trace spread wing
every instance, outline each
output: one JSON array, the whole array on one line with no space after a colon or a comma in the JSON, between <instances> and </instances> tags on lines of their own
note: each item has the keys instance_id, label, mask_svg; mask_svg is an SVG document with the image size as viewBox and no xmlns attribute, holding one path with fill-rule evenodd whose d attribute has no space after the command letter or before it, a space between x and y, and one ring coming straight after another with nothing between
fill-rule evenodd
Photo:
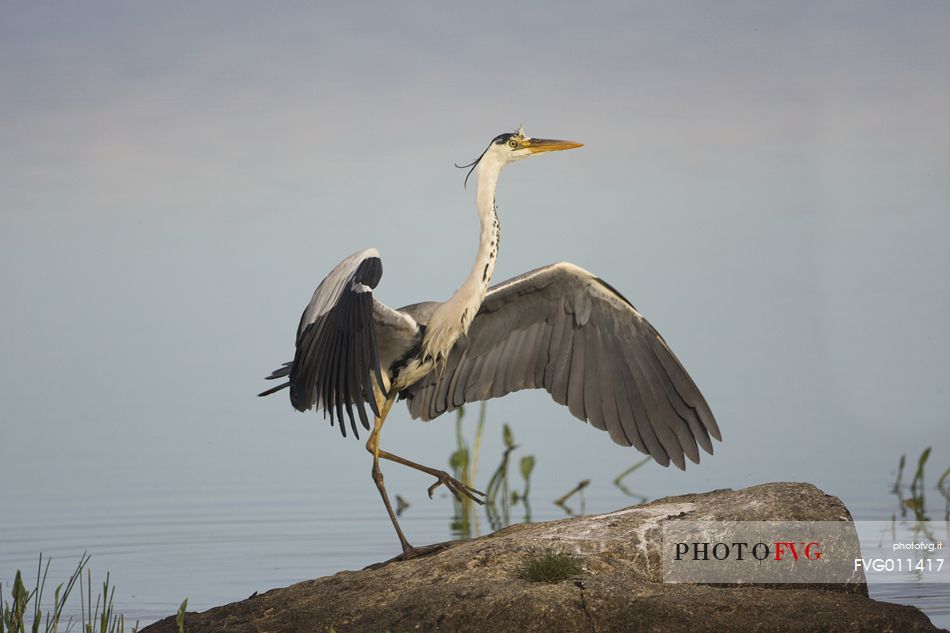
<instances>
[{"instance_id":1,"label":"spread wing","mask_svg":"<svg viewBox=\"0 0 950 633\"><path fill-rule=\"evenodd\" d=\"M289 381L259 395L268 395L289 385L291 404L300 411L321 408L339 422L341 433L346 436L343 415L344 408L354 434L358 434L353 412L354 404L364 429L371 428L364 407L368 403L374 414L379 415L373 391L373 374L377 385L383 385L375 323L376 313L394 311L375 301L372 294L382 275L382 266L377 249L366 249L348 257L335 267L317 288L301 317L297 333L295 359L271 374L268 379L289 376Z\"/></svg>"},{"instance_id":2,"label":"spread wing","mask_svg":"<svg viewBox=\"0 0 950 633\"><path fill-rule=\"evenodd\" d=\"M721 434L705 399L662 337L622 295L597 277L573 264L559 263L518 276L490 289L466 336L458 340L441 372L435 370L407 391L411 416L428 420L467 403L497 397L525 388L545 388L558 403L567 405L573 415L608 433L616 443L637 448L665 466L671 462L685 469L684 455L699 463L698 445L712 454L711 436L721 441Z\"/></svg>"}]
</instances>

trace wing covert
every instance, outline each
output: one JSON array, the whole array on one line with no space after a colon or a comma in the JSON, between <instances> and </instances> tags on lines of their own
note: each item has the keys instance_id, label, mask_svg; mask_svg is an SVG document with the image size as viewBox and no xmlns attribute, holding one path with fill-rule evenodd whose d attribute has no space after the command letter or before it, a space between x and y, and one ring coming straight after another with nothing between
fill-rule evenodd
<instances>
[{"instance_id":1,"label":"wing covert","mask_svg":"<svg viewBox=\"0 0 950 633\"><path fill-rule=\"evenodd\" d=\"M332 423L336 420L344 437L346 433L343 416L345 410L354 434L359 437L353 411L354 405L363 428L371 428L365 409L366 403L378 415L374 392L374 378L377 385L384 385L374 319L375 304L372 292L382 276L382 266L377 249L366 249L350 256L337 265L317 288L302 315L298 327L294 360L271 376L289 375L290 399L293 406L300 411L321 407L330 417Z\"/></svg>"},{"instance_id":2,"label":"wing covert","mask_svg":"<svg viewBox=\"0 0 950 633\"><path fill-rule=\"evenodd\" d=\"M577 266L562 262L526 273L490 289L467 335L456 343L441 372L433 372L406 391L411 416L428 420L467 403L497 397L525 388L544 388L576 417L608 432L614 443L632 445L665 466L672 462L684 469L686 457L698 463L700 447L712 454L711 437L721 441L720 430L702 394L661 336L623 296L605 282Z\"/></svg>"}]
</instances>

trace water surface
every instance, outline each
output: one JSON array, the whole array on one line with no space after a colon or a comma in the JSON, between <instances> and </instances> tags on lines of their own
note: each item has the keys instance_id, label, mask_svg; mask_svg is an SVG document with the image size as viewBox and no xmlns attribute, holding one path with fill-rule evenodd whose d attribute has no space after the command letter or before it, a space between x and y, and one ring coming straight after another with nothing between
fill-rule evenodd
<instances>
[{"instance_id":1,"label":"water surface","mask_svg":"<svg viewBox=\"0 0 950 633\"><path fill-rule=\"evenodd\" d=\"M349 468L314 462L301 469L314 475L307 481L260 480L237 483L217 480L147 485L118 478L68 483L39 497L26 491L4 490L2 527L0 546L0 576L6 585L19 567L32 580L38 551L53 559L51 579L65 579L84 550L91 555L90 567L98 580L108 571L117 587L116 604L129 620L148 623L173 613L186 596L191 610L203 610L273 588L347 569L356 569L398 554L398 544L368 474L369 458L360 447L331 436L340 451L353 452ZM531 520L563 518L566 511L552 502L584 477L593 483L566 503L573 512L599 513L638 503L610 482L629 463L609 450L605 461L561 464L543 441L532 441L522 432L528 449L516 449L509 479L514 490L523 486L516 462L523 454L534 453L538 460L531 487ZM430 501L425 494L427 478L384 463L389 489L410 502L400 521L410 540L419 545L458 537L452 525L453 503L444 491ZM824 488L842 498L856 519L877 520L900 516L900 507L882 471L875 479L832 483ZM700 466L682 473L648 464L624 480L632 491L651 498L724 486L712 481L703 486ZM872 597L922 607L938 625L950 625L950 585L930 586L871 586ZM483 449L480 480L484 484L501 455L500 443L489 437ZM932 519L943 519L943 498L933 489L927 495ZM472 534L492 531L485 514L481 512ZM509 518L514 522L526 520L524 507L516 504ZM264 474L281 470L261 469Z\"/></svg>"}]
</instances>

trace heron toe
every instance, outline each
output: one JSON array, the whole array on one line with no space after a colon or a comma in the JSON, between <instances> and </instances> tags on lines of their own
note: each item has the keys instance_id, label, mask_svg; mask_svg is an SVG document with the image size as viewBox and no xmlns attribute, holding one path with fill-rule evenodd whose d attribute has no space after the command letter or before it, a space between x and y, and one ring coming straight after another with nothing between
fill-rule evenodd
<instances>
[{"instance_id":1,"label":"heron toe","mask_svg":"<svg viewBox=\"0 0 950 633\"><path fill-rule=\"evenodd\" d=\"M478 497L486 497L485 493L473 488L454 478L444 471L439 471L433 474L438 480L428 488L428 494L431 499L436 488L443 484L461 503L463 495L480 505L484 505L484 500Z\"/></svg>"}]
</instances>

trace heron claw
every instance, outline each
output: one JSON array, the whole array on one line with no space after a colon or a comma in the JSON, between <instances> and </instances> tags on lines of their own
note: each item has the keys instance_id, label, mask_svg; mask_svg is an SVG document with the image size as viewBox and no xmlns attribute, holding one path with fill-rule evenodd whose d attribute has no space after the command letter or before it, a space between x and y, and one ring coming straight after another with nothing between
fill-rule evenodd
<instances>
[{"instance_id":1,"label":"heron claw","mask_svg":"<svg viewBox=\"0 0 950 633\"><path fill-rule=\"evenodd\" d=\"M428 488L428 494L431 500L436 488L443 484L461 503L463 495L480 505L484 505L484 499L478 497L485 497L485 493L471 487L463 483L452 477L446 471L441 471L436 475L437 481Z\"/></svg>"}]
</instances>

